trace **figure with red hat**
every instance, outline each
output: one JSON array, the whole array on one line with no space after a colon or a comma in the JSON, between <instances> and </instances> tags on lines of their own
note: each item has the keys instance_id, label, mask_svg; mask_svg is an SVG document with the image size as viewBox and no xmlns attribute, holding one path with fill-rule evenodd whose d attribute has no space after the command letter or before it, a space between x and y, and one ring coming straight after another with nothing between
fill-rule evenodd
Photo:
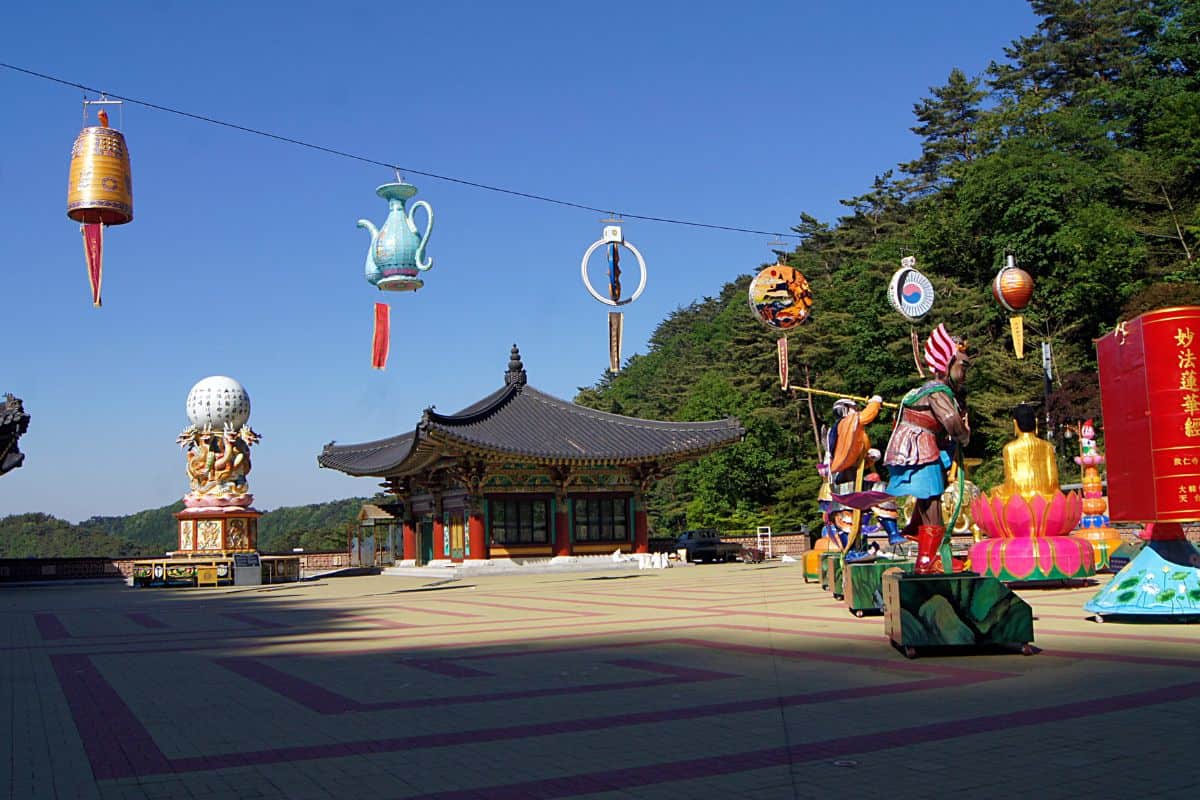
<instances>
[{"instance_id":1,"label":"figure with red hat","mask_svg":"<svg viewBox=\"0 0 1200 800\"><path fill-rule=\"evenodd\" d=\"M904 535L919 542L915 573L925 575L945 572L939 551L946 536L941 507L941 497L946 487L946 477L956 447L966 445L970 435L965 394L965 380L968 360L963 341L949 333L940 323L925 342L924 359L935 379L907 393L902 400L883 460L889 474L888 493L897 496L912 496L915 501L915 510L903 531ZM961 569L961 563L955 560L951 567Z\"/></svg>"}]
</instances>

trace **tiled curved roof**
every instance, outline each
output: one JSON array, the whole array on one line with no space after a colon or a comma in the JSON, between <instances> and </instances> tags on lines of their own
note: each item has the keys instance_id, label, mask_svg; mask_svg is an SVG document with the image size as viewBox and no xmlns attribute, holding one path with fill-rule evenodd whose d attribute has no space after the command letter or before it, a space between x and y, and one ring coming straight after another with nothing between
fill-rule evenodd
<instances>
[{"instance_id":1,"label":"tiled curved roof","mask_svg":"<svg viewBox=\"0 0 1200 800\"><path fill-rule=\"evenodd\" d=\"M526 385L516 349L504 387L463 410L446 416L428 409L415 431L388 439L353 445L327 445L318 459L318 464L354 475L383 477L415 472L429 463L431 451L445 445L465 450L561 464L609 462L632 463L670 458L694 457L740 440L746 432L735 418L704 422L675 422L647 420L598 411L557 398Z\"/></svg>"}]
</instances>

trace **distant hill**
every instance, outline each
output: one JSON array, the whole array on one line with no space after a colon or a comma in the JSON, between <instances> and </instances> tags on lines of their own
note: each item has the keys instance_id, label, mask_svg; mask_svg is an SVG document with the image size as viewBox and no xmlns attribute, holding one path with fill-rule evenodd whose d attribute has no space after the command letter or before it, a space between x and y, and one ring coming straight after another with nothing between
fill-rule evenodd
<instances>
[{"instance_id":1,"label":"distant hill","mask_svg":"<svg viewBox=\"0 0 1200 800\"><path fill-rule=\"evenodd\" d=\"M159 555L175 546L176 524L173 514L184 507L178 502L172 505L142 511L126 516L93 517L76 524L42 513L27 513L0 518L0 558L107 556L118 557ZM281 507L265 513L259 522L259 549L263 552L288 552L297 547L307 550L341 550L347 546L347 528L354 524L363 503L372 499L360 497L294 507Z\"/></svg>"}]
</instances>

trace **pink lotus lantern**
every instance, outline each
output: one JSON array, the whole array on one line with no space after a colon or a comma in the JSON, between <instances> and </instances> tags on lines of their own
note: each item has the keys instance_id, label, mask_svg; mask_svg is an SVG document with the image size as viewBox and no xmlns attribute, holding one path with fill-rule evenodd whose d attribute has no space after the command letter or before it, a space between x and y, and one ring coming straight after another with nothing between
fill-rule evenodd
<instances>
[{"instance_id":1,"label":"pink lotus lantern","mask_svg":"<svg viewBox=\"0 0 1200 800\"><path fill-rule=\"evenodd\" d=\"M1066 535L1074 529L1082 516L1082 503L1078 493L1057 491L1048 496L1038 493L1029 496L1014 494L1006 498L994 490L991 496L980 497L971 505L975 523L990 537L974 544L969 552L973 571L1010 581L1070 580L1095 575L1093 551L1089 543Z\"/></svg>"}]
</instances>

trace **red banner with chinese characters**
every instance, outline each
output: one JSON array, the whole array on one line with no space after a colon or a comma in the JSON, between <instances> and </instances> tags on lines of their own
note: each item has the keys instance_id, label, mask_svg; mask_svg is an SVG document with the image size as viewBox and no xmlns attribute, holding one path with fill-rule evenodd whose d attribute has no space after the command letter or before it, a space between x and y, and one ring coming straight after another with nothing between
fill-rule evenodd
<instances>
[{"instance_id":1,"label":"red banner with chinese characters","mask_svg":"<svg viewBox=\"0 0 1200 800\"><path fill-rule=\"evenodd\" d=\"M102 255L103 233L103 226L97 223L93 224L81 224L81 230L85 251L89 281L91 286L94 307L101 307Z\"/></svg>"},{"instance_id":2,"label":"red banner with chinese characters","mask_svg":"<svg viewBox=\"0 0 1200 800\"><path fill-rule=\"evenodd\" d=\"M374 308L374 326L372 356L372 367L381 370L385 368L389 353L390 341L390 307L385 303L375 303Z\"/></svg>"},{"instance_id":3,"label":"red banner with chinese characters","mask_svg":"<svg viewBox=\"0 0 1200 800\"><path fill-rule=\"evenodd\" d=\"M1200 306L1159 309L1119 325L1116 330L1097 341L1107 458L1110 517L1116 521L1175 522L1200 520Z\"/></svg>"},{"instance_id":4,"label":"red banner with chinese characters","mask_svg":"<svg viewBox=\"0 0 1200 800\"><path fill-rule=\"evenodd\" d=\"M781 337L777 342L777 351L779 376L782 389L786 391L788 387L788 343L786 337Z\"/></svg>"}]
</instances>

